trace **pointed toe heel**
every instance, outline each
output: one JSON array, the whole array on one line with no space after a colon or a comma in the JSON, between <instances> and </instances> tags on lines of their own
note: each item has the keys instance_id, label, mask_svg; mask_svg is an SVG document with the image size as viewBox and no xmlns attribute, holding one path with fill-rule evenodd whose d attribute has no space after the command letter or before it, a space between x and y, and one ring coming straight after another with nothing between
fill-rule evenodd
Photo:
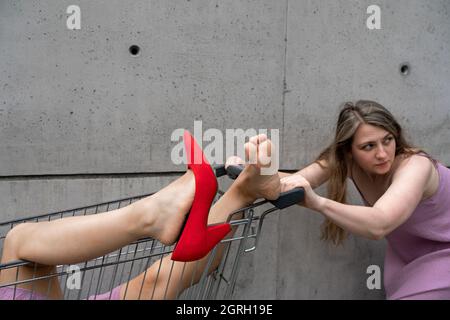
<instances>
[{"instance_id":1,"label":"pointed toe heel","mask_svg":"<svg viewBox=\"0 0 450 320\"><path fill-rule=\"evenodd\" d=\"M187 156L188 168L193 171L195 178L195 193L193 202L186 221L171 257L172 260L185 262L197 260L202 258L208 254L220 240L222 240L231 229L231 226L227 223L207 227L209 211L217 191L217 181L216 176L198 144L189 132L185 130L184 135L184 142Z\"/></svg>"}]
</instances>

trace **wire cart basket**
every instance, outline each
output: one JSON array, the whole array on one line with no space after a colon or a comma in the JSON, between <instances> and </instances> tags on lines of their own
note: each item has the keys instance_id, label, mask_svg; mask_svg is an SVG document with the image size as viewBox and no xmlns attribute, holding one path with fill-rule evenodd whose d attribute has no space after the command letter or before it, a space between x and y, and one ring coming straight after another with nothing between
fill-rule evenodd
<instances>
[{"instance_id":1,"label":"wire cart basket","mask_svg":"<svg viewBox=\"0 0 450 320\"><path fill-rule=\"evenodd\" d=\"M30 298L32 298L35 282L45 280L56 279L65 300L95 299L97 295L110 291L119 285L125 285L125 298L127 288L125 284L138 274L147 272L148 268L153 265L162 265L162 259L173 251L174 246L167 246L152 238L144 238L103 256L74 265L58 265L53 273L42 276L35 276L31 279L19 280L19 266L34 266L32 262L21 260L0 264L0 272L9 269L16 270L16 280L8 283L0 283L0 288L7 287L16 289L25 285L30 288ZM191 300L209 300L232 299L243 255L248 254L256 249L261 232L264 219L269 213L286 208L297 203L303 199L303 189L296 189L283 193L276 201L261 200L249 206L230 213L228 221L235 230L232 235L222 240L212 251L208 256L206 267L195 267L190 284L186 290L177 292L176 298ZM20 223L50 221L67 217L95 214L110 211L124 207L151 194L137 196L74 209L39 215L26 218L0 222L0 253L2 250L7 232ZM225 171L222 165L215 168L217 176L226 175L233 179L240 173L241 168ZM219 245L221 247L218 266L211 268L216 257ZM215 201L224 193L219 189ZM156 281L162 271L160 266L156 275ZM149 296L139 296L139 299L153 299ZM171 270L165 270L169 275L169 281L171 276ZM269 208L262 211L263 206ZM171 261L171 269L175 262ZM169 298L164 294L164 299Z\"/></svg>"}]
</instances>

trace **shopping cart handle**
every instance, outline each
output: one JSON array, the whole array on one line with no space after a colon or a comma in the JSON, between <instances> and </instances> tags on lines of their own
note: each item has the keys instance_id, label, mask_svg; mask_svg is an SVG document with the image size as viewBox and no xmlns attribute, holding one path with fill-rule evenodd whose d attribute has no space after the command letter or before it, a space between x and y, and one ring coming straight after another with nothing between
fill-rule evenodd
<instances>
[{"instance_id":1,"label":"shopping cart handle","mask_svg":"<svg viewBox=\"0 0 450 320\"><path fill-rule=\"evenodd\" d=\"M279 209L283 209L299 203L299 202L303 201L304 197L304 189L302 188L294 188L294 189L281 193L278 199L269 201L273 204L273 205Z\"/></svg>"},{"instance_id":2,"label":"shopping cart handle","mask_svg":"<svg viewBox=\"0 0 450 320\"><path fill-rule=\"evenodd\" d=\"M243 170L244 168L244 166L242 165L230 165L226 170L227 175L232 179L235 180Z\"/></svg>"},{"instance_id":3,"label":"shopping cart handle","mask_svg":"<svg viewBox=\"0 0 450 320\"><path fill-rule=\"evenodd\" d=\"M244 166L242 165L231 165L226 169L225 170L225 165L218 165L214 167L216 177L220 177L226 175L230 176L228 177L234 180L237 178L244 168Z\"/></svg>"},{"instance_id":4,"label":"shopping cart handle","mask_svg":"<svg viewBox=\"0 0 450 320\"><path fill-rule=\"evenodd\" d=\"M275 200L269 200L273 205L279 209L283 209L291 206L303 201L304 197L304 188L294 188L294 189L281 193L279 197ZM224 165L215 167L216 174L217 178L226 174L233 180L237 178L244 168L244 165L230 165L226 170Z\"/></svg>"},{"instance_id":5,"label":"shopping cart handle","mask_svg":"<svg viewBox=\"0 0 450 320\"><path fill-rule=\"evenodd\" d=\"M214 167L214 169L216 177L220 177L226 175L227 173L226 168L225 170L225 165L218 165Z\"/></svg>"}]
</instances>

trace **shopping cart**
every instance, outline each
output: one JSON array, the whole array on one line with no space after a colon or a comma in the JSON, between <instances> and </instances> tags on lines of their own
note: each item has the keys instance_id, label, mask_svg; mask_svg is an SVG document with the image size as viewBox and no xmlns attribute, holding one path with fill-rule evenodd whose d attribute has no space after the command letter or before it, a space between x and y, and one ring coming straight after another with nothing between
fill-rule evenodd
<instances>
[{"instance_id":1,"label":"shopping cart","mask_svg":"<svg viewBox=\"0 0 450 320\"><path fill-rule=\"evenodd\" d=\"M64 299L73 300L85 299L105 292L109 292L118 285L126 283L135 276L146 272L151 265L156 264L162 265L162 259L173 251L174 246L166 246L152 238L145 238L130 244L106 255L74 265L58 265L54 273L43 276L35 276L31 279L19 280L18 267L26 265L37 268L32 262L21 260L0 264L0 271L15 268L16 280L12 282L0 284L0 288L9 286L15 290L20 285L31 284L30 297L33 293L33 282L54 278L58 280ZM227 219L235 231L231 237L226 238L219 243L209 255L206 267L197 268L192 275L191 285L183 292L177 292L177 298L182 299L206 300L219 299L232 299L243 255L255 250L258 244L264 220L269 213L294 205L303 199L303 189L298 188L282 194L276 201L261 200L249 206L232 212ZM152 194L147 194L79 208L8 221L0 223L0 246L2 250L6 234L15 226L24 222L31 222L50 221L66 217L93 214L114 210L128 205ZM223 166L216 166L215 170L218 177L227 175L234 180L243 168L234 165L225 170ZM221 255L218 266L210 268L216 257L219 245ZM215 202L224 192L219 189ZM157 279L161 271L158 268ZM139 297L145 299L153 297Z\"/></svg>"}]
</instances>

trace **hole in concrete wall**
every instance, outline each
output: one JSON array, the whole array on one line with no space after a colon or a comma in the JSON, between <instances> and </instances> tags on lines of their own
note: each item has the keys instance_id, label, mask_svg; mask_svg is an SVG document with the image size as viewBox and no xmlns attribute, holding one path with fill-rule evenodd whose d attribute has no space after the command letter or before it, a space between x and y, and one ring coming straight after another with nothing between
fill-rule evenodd
<instances>
[{"instance_id":1,"label":"hole in concrete wall","mask_svg":"<svg viewBox=\"0 0 450 320\"><path fill-rule=\"evenodd\" d=\"M405 76L409 74L410 72L410 67L408 63L403 63L402 65L401 63L400 69L400 73Z\"/></svg>"},{"instance_id":2,"label":"hole in concrete wall","mask_svg":"<svg viewBox=\"0 0 450 320\"><path fill-rule=\"evenodd\" d=\"M132 54L130 55L136 56L138 55L140 51L140 47L136 45L132 45L131 47L130 45L129 52Z\"/></svg>"}]
</instances>

